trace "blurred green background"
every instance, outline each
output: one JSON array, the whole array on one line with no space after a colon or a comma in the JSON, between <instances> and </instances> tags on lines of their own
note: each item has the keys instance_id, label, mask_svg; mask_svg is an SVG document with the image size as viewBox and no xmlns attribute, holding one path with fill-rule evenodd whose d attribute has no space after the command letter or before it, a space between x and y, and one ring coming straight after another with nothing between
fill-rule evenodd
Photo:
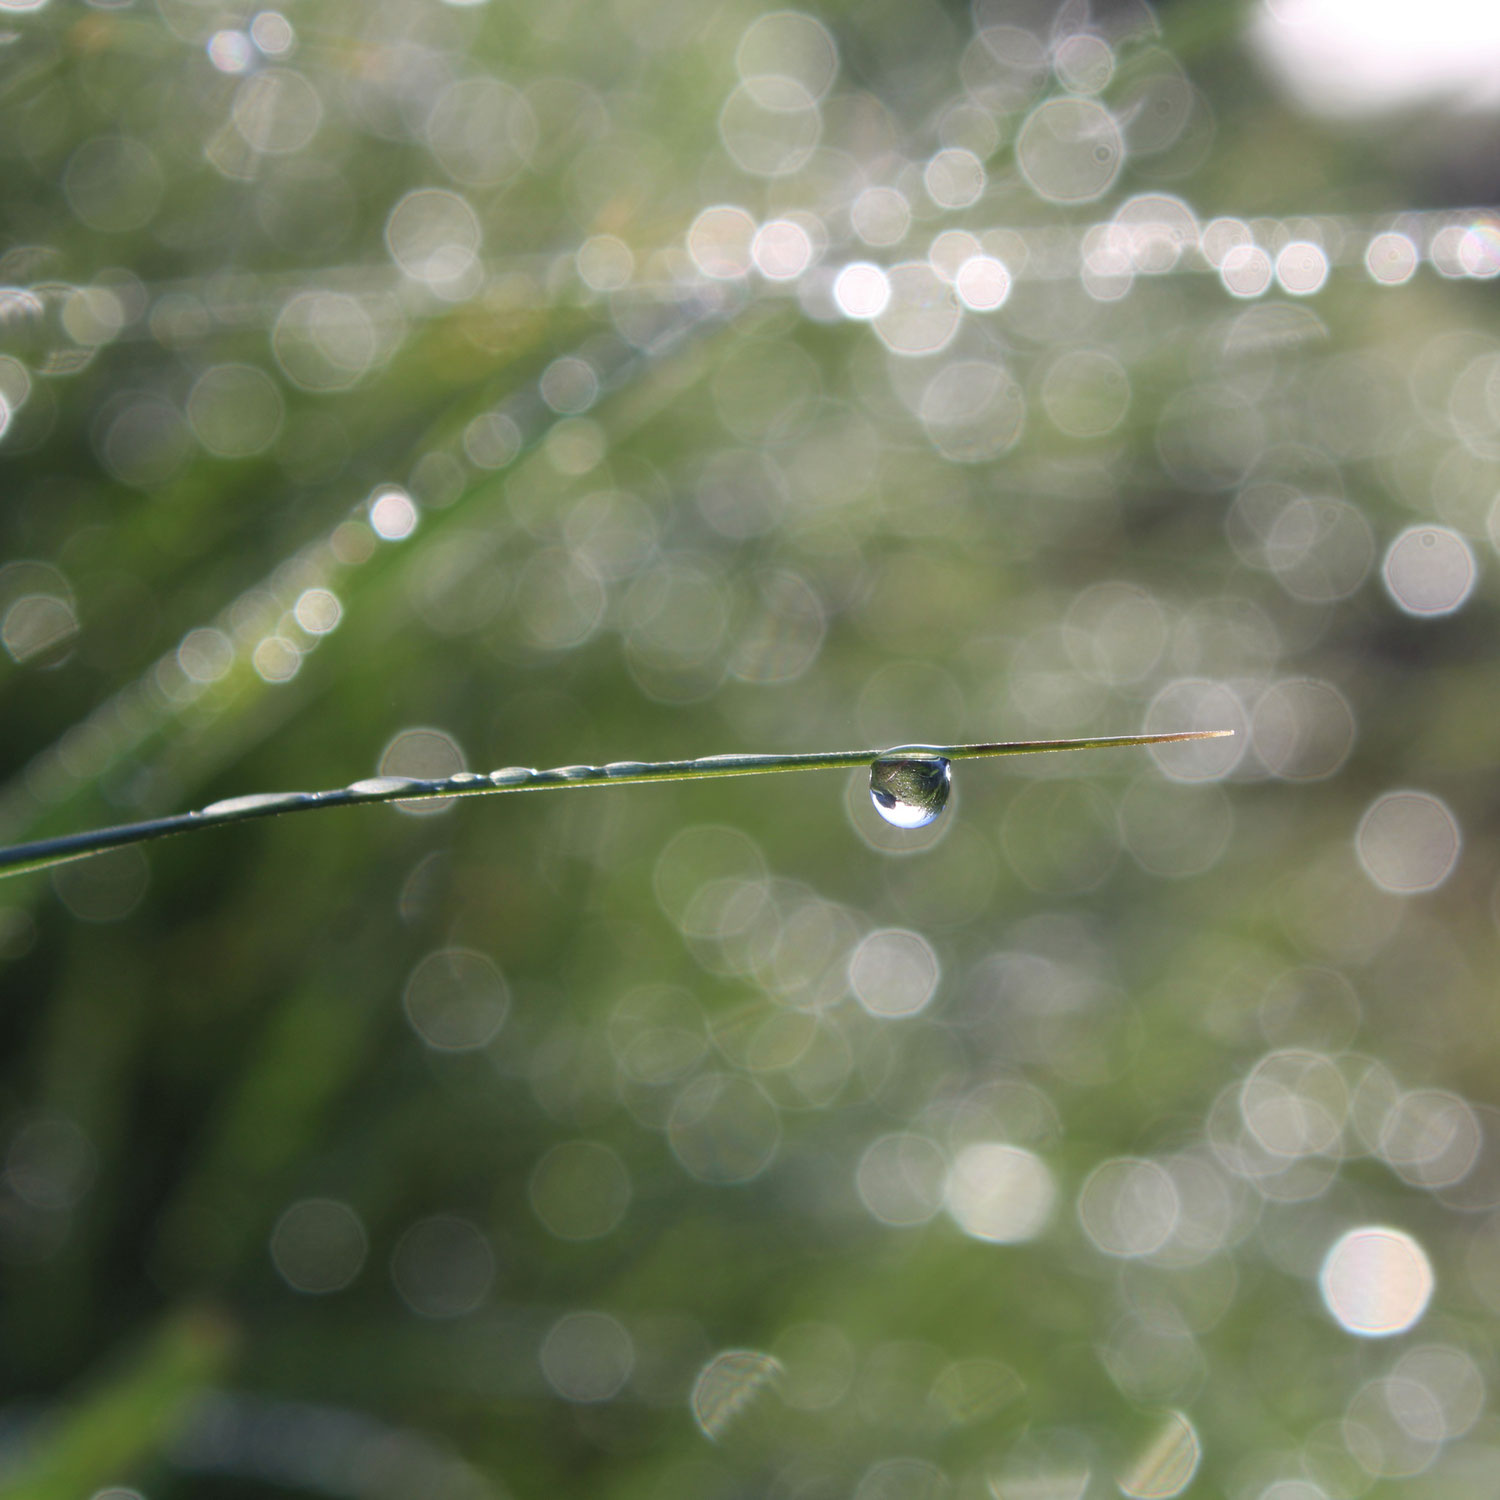
<instances>
[{"instance_id":1,"label":"blurred green background","mask_svg":"<svg viewBox=\"0 0 1500 1500\"><path fill-rule=\"evenodd\" d=\"M948 813L920 832L888 829L842 772L546 793L264 820L0 882L0 1490L41 1500L610 1496L1049 1500L1491 1495L1499 1457L1500 1150L1495 1019L1500 351L1496 23L1488 7L1375 5L889 0L781 11L745 3L299 0L276 12L202 0L0 1L0 842L155 816L239 794L509 766L1226 727L1232 741L960 765Z\"/></svg>"}]
</instances>

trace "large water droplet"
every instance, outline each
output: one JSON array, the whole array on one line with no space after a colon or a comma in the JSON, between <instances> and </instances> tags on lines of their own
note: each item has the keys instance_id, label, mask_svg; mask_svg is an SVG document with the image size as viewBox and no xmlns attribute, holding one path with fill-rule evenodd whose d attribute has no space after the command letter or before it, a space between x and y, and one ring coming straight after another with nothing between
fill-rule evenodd
<instances>
[{"instance_id":1,"label":"large water droplet","mask_svg":"<svg viewBox=\"0 0 1500 1500\"><path fill-rule=\"evenodd\" d=\"M872 762L870 774L870 794L876 810L886 822L903 829L921 828L933 822L947 805L951 789L951 766L948 759L936 753L916 751L894 751Z\"/></svg>"}]
</instances>

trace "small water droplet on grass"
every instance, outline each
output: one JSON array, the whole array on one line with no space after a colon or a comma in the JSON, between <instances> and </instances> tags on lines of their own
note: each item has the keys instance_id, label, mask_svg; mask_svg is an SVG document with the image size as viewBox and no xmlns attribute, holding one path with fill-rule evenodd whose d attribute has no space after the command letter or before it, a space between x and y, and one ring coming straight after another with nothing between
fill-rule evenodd
<instances>
[{"instance_id":1,"label":"small water droplet on grass","mask_svg":"<svg viewBox=\"0 0 1500 1500\"><path fill-rule=\"evenodd\" d=\"M393 792L418 788L426 784L415 779L396 776L379 776L361 780L350 784L346 790L350 793L362 796L386 796Z\"/></svg>"},{"instance_id":2,"label":"small water droplet on grass","mask_svg":"<svg viewBox=\"0 0 1500 1500\"><path fill-rule=\"evenodd\" d=\"M245 795L222 800L209 805L201 810L203 816L224 817L254 811L280 811L303 805L313 799L306 793L264 793Z\"/></svg>"}]
</instances>

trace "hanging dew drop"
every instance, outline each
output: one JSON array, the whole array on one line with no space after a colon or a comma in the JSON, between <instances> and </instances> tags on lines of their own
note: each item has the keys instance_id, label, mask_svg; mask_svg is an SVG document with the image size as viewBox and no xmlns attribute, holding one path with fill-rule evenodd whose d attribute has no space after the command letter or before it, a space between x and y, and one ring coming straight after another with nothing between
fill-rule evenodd
<instances>
[{"instance_id":1,"label":"hanging dew drop","mask_svg":"<svg viewBox=\"0 0 1500 1500\"><path fill-rule=\"evenodd\" d=\"M870 773L870 795L877 812L888 823L901 829L917 829L932 823L943 811L949 799L952 783L950 761L942 755L917 751L898 751L881 756L872 763Z\"/></svg>"}]
</instances>

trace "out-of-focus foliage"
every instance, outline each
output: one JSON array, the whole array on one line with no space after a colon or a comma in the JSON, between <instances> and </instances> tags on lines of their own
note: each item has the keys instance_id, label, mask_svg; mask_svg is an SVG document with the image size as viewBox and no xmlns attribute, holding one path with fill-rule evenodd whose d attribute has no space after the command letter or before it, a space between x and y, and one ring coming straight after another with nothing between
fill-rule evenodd
<instances>
[{"instance_id":1,"label":"out-of-focus foliage","mask_svg":"<svg viewBox=\"0 0 1500 1500\"><path fill-rule=\"evenodd\" d=\"M1492 1491L1500 1272L1500 1098L1495 1007L1496 492L1500 490L1500 223L1449 192L1483 182L1493 117L1441 112L1322 124L1277 101L1234 6L903 0L782 10L669 1L300 0L283 13L200 0L0 0L0 830L10 842L262 791L513 765L1230 726L1233 741L959 768L953 806L921 831L887 829L858 781L825 774L562 792L264 821L0 884L1 1475L28 1498L320 1495L376 1500L582 1495L1165 1500L1187 1488L1253 1500L1349 1500L1388 1479L1445 1498Z\"/></svg>"}]
</instances>

